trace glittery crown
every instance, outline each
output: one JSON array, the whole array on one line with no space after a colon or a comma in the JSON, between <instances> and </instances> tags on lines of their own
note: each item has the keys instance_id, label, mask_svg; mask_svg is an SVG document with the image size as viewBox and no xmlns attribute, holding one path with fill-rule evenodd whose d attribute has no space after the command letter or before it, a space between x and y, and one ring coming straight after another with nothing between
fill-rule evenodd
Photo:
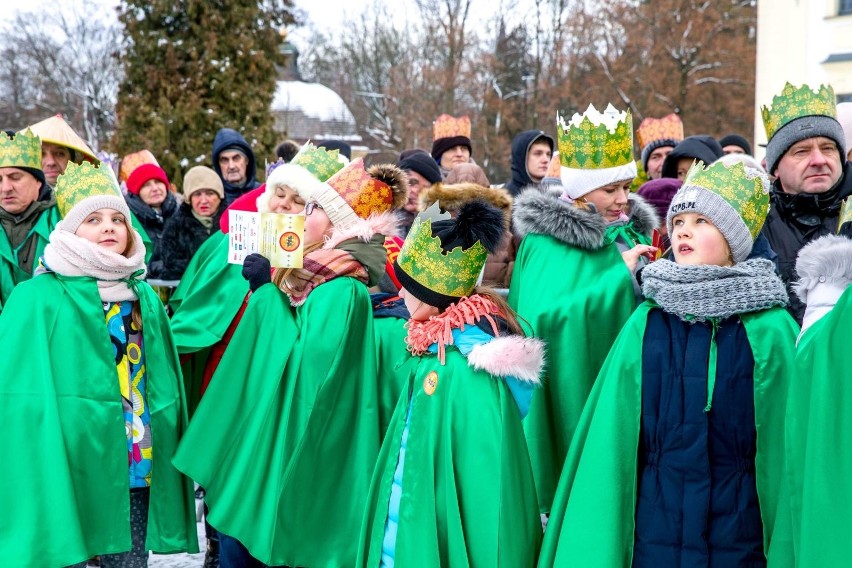
<instances>
[{"instance_id":1,"label":"glittery crown","mask_svg":"<svg viewBox=\"0 0 852 568\"><path fill-rule=\"evenodd\" d=\"M290 163L300 166L307 170L320 181L326 181L343 168L344 164L339 159L339 150L335 149L330 151L325 148L315 146L309 142L303 146Z\"/></svg>"},{"instance_id":2,"label":"glittery crown","mask_svg":"<svg viewBox=\"0 0 852 568\"><path fill-rule=\"evenodd\" d=\"M447 114L441 114L433 123L433 140L448 138L459 136L470 138L471 134L471 122L469 116L464 116L456 118Z\"/></svg>"},{"instance_id":3,"label":"glittery crown","mask_svg":"<svg viewBox=\"0 0 852 568\"><path fill-rule=\"evenodd\" d=\"M154 155L148 150L141 150L127 155L121 160L121 164L119 172L120 180L126 182L135 169L143 165L150 164L160 167Z\"/></svg>"},{"instance_id":4,"label":"glittery crown","mask_svg":"<svg viewBox=\"0 0 852 568\"><path fill-rule=\"evenodd\" d=\"M440 238L432 235L432 220L416 218L397 258L397 263L402 270L419 284L442 295L459 298L468 295L474 288L488 255L486 248L478 241L466 250L457 247L448 252L443 251Z\"/></svg>"},{"instance_id":5,"label":"glittery crown","mask_svg":"<svg viewBox=\"0 0 852 568\"><path fill-rule=\"evenodd\" d=\"M26 132L20 132L10 139L6 132L0 133L0 167L23 167L42 170L42 164L41 160L42 154L40 138L28 129Z\"/></svg>"},{"instance_id":6,"label":"glittery crown","mask_svg":"<svg viewBox=\"0 0 852 568\"><path fill-rule=\"evenodd\" d=\"M57 206L61 216L66 217L68 212L77 204L87 198L95 196L112 196L124 200L119 188L118 183L110 167L103 165L96 166L88 162L77 164L69 162L65 172L58 177L55 192Z\"/></svg>"},{"instance_id":7,"label":"glittery crown","mask_svg":"<svg viewBox=\"0 0 852 568\"><path fill-rule=\"evenodd\" d=\"M753 170L748 172L742 162L738 162L729 167L720 162L716 162L705 168L702 162L696 162L690 169L683 183L683 187L692 186L699 187L712 192L724 199L740 216L751 234L753 239L757 237L764 223L769 210L769 192L768 179Z\"/></svg>"},{"instance_id":8,"label":"glittery crown","mask_svg":"<svg viewBox=\"0 0 852 568\"><path fill-rule=\"evenodd\" d=\"M797 88L787 81L781 93L775 96L770 107L765 106L761 107L761 113L768 141L771 140L775 133L785 125L795 119L807 116L821 115L837 119L835 92L830 85L821 85L816 91L806 85Z\"/></svg>"},{"instance_id":9,"label":"glittery crown","mask_svg":"<svg viewBox=\"0 0 852 568\"><path fill-rule=\"evenodd\" d=\"M649 144L658 140L671 139L679 142L683 140L684 136L683 123L678 115L673 113L661 118L645 118L640 124L636 132L637 141L640 149L644 148Z\"/></svg>"},{"instance_id":10,"label":"glittery crown","mask_svg":"<svg viewBox=\"0 0 852 568\"><path fill-rule=\"evenodd\" d=\"M363 160L358 158L329 178L326 183L333 188L338 195L348 204L358 217L365 219L371 214L379 214L389 211L393 204L393 194L390 186L384 182L370 176L365 169Z\"/></svg>"},{"instance_id":11,"label":"glittery crown","mask_svg":"<svg viewBox=\"0 0 852 568\"><path fill-rule=\"evenodd\" d=\"M601 169L621 166L633 161L633 139L632 116L629 111L617 111L610 103L602 114L590 105L583 115L575 113L568 123L557 112L557 121L558 141L560 160L563 167L575 169Z\"/></svg>"}]
</instances>

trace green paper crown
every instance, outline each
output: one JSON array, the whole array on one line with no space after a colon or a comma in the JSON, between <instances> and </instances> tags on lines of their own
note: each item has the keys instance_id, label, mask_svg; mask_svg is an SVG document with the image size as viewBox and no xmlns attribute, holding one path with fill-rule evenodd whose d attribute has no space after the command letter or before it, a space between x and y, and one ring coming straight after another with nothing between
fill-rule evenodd
<instances>
[{"instance_id":1,"label":"green paper crown","mask_svg":"<svg viewBox=\"0 0 852 568\"><path fill-rule=\"evenodd\" d=\"M308 142L300 150L291 162L302 167L308 171L321 182L325 182L345 166L338 160L339 150L335 149L330 151L324 148L319 148Z\"/></svg>"},{"instance_id":2,"label":"green paper crown","mask_svg":"<svg viewBox=\"0 0 852 568\"><path fill-rule=\"evenodd\" d=\"M738 162L729 167L720 162L716 162L705 168L702 161L692 165L683 183L683 187L696 186L712 192L723 198L740 216L755 240L764 223L769 210L769 190L768 179L753 171L747 172L742 162Z\"/></svg>"},{"instance_id":3,"label":"green paper crown","mask_svg":"<svg viewBox=\"0 0 852 568\"><path fill-rule=\"evenodd\" d=\"M12 139L5 133L0 134L0 167L23 167L41 170L43 165L41 161L42 155L41 142L39 137L28 129L24 132L20 132Z\"/></svg>"},{"instance_id":4,"label":"green paper crown","mask_svg":"<svg viewBox=\"0 0 852 568\"><path fill-rule=\"evenodd\" d=\"M484 246L478 241L466 250L457 247L448 252L444 252L439 238L432 235L432 219L424 219L416 218L397 258L397 264L412 278L421 285L442 295L459 298L468 295L474 288L488 255Z\"/></svg>"},{"instance_id":5,"label":"green paper crown","mask_svg":"<svg viewBox=\"0 0 852 568\"><path fill-rule=\"evenodd\" d=\"M787 81L781 93L773 98L771 107L764 106L760 108L767 137L767 140L771 140L775 133L785 125L795 119L807 116L821 115L837 119L835 92L830 85L820 85L819 90L815 91L807 85L797 88Z\"/></svg>"},{"instance_id":6,"label":"green paper crown","mask_svg":"<svg viewBox=\"0 0 852 568\"><path fill-rule=\"evenodd\" d=\"M86 161L80 164L69 162L65 172L58 177L55 190L56 203L61 216L64 218L73 207L86 198L96 196L114 196L124 200L114 173L108 165L96 166Z\"/></svg>"},{"instance_id":7,"label":"green paper crown","mask_svg":"<svg viewBox=\"0 0 852 568\"><path fill-rule=\"evenodd\" d=\"M632 116L629 111L619 112L610 104L602 114L591 105L582 116L575 113L567 124L562 116L557 112L557 125L560 162L563 167L575 169L602 169L622 166L633 161L633 137Z\"/></svg>"}]
</instances>

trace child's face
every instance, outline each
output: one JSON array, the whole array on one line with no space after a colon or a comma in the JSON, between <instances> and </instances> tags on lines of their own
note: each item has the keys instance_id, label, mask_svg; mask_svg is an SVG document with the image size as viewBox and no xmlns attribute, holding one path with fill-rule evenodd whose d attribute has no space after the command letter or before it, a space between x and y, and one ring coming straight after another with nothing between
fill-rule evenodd
<instances>
[{"instance_id":1,"label":"child's face","mask_svg":"<svg viewBox=\"0 0 852 568\"><path fill-rule=\"evenodd\" d=\"M730 249L723 235L710 221L706 216L694 213L683 213L675 216L672 221L671 245L677 264L729 266L733 265Z\"/></svg>"},{"instance_id":2,"label":"child's face","mask_svg":"<svg viewBox=\"0 0 852 568\"><path fill-rule=\"evenodd\" d=\"M123 214L113 209L103 208L90 213L76 230L75 234L99 246L120 254L124 254L127 248L128 240L128 231L127 222Z\"/></svg>"},{"instance_id":3,"label":"child's face","mask_svg":"<svg viewBox=\"0 0 852 568\"><path fill-rule=\"evenodd\" d=\"M440 314L440 310L436 307L425 303L409 293L403 288L401 288L399 294L403 300L410 314L410 319L416 321L427 321L431 316Z\"/></svg>"}]
</instances>

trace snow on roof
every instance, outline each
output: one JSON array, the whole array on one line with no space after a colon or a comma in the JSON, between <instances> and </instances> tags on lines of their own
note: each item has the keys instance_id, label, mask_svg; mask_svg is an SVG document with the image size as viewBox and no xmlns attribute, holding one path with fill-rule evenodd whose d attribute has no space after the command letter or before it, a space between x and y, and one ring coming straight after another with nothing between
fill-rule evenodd
<instances>
[{"instance_id":1,"label":"snow on roof","mask_svg":"<svg viewBox=\"0 0 852 568\"><path fill-rule=\"evenodd\" d=\"M356 123L354 117L340 96L328 87L318 83L309 83L298 81L278 81L272 105L272 110L285 112L300 111L306 116L326 122L342 122L355 127Z\"/></svg>"}]
</instances>

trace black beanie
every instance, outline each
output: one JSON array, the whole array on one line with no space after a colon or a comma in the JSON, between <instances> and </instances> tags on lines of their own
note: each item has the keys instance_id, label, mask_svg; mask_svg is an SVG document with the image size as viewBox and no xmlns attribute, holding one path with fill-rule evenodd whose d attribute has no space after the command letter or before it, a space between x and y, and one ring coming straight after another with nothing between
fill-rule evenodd
<instances>
[{"instance_id":1,"label":"black beanie","mask_svg":"<svg viewBox=\"0 0 852 568\"><path fill-rule=\"evenodd\" d=\"M456 146L466 146L471 154L472 156L472 148L470 139L465 136L454 136L452 137L440 138L433 141L431 154L435 161L439 163L444 152Z\"/></svg>"},{"instance_id":2,"label":"black beanie","mask_svg":"<svg viewBox=\"0 0 852 568\"><path fill-rule=\"evenodd\" d=\"M440 169L436 161L427 152L413 152L397 163L397 167L403 170L412 170L424 177L429 183L434 184L442 181L442 177Z\"/></svg>"},{"instance_id":3,"label":"black beanie","mask_svg":"<svg viewBox=\"0 0 852 568\"><path fill-rule=\"evenodd\" d=\"M744 150L746 154L753 155L751 146L747 140L743 137L737 134L728 134L719 140L720 146L724 148L725 146L732 145L738 146Z\"/></svg>"},{"instance_id":4,"label":"black beanie","mask_svg":"<svg viewBox=\"0 0 852 568\"><path fill-rule=\"evenodd\" d=\"M334 150L338 150L340 154L351 160L351 147L349 144L339 140L325 140L327 141L318 142L316 146L325 148L330 151Z\"/></svg>"},{"instance_id":5,"label":"black beanie","mask_svg":"<svg viewBox=\"0 0 852 568\"><path fill-rule=\"evenodd\" d=\"M678 161L682 158L687 158L703 162L706 167L724 155L719 142L709 135L694 135L686 138L677 145L667 156L664 162L662 170L662 177L667 178L677 178L677 169Z\"/></svg>"}]
</instances>

